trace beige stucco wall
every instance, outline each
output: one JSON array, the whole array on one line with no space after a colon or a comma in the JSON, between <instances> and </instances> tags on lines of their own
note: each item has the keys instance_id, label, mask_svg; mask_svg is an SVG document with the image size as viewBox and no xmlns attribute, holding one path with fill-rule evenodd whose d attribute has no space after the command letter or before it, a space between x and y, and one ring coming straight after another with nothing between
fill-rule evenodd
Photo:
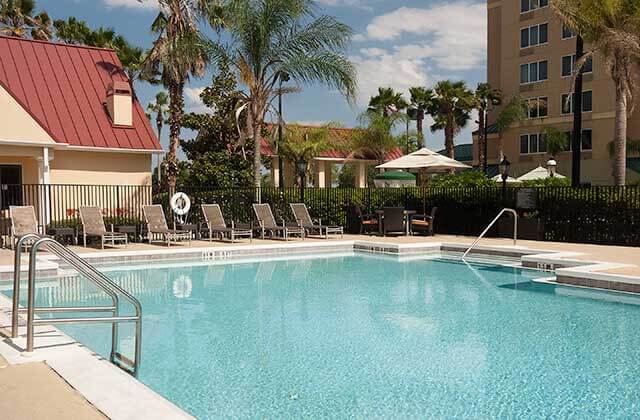
<instances>
[{"instance_id":1,"label":"beige stucco wall","mask_svg":"<svg viewBox=\"0 0 640 420\"><path fill-rule=\"evenodd\" d=\"M133 153L121 153L78 151L56 150L55 159L51 161L50 183L55 184L78 184L101 185L151 185L151 169L152 159L151 154Z\"/></svg>"},{"instance_id":2,"label":"beige stucco wall","mask_svg":"<svg viewBox=\"0 0 640 420\"><path fill-rule=\"evenodd\" d=\"M32 143L47 143L52 144L56 142L51 137L24 109L1 85L0 87L0 140L9 140Z\"/></svg>"}]
</instances>

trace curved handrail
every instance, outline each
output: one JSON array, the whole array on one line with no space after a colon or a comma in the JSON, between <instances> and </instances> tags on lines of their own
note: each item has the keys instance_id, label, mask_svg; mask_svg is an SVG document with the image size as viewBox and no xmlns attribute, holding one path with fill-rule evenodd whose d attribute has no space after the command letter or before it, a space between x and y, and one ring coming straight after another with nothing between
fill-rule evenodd
<instances>
[{"instance_id":1,"label":"curved handrail","mask_svg":"<svg viewBox=\"0 0 640 420\"><path fill-rule=\"evenodd\" d=\"M14 273L13 284L12 307L12 323L11 334L12 338L16 338L18 334L18 318L19 298L21 267L21 250L24 244L28 240L36 240L42 237L36 234L27 234L20 237L17 242L14 251Z\"/></svg>"},{"instance_id":2,"label":"curved handrail","mask_svg":"<svg viewBox=\"0 0 640 420\"><path fill-rule=\"evenodd\" d=\"M517 240L517 236L518 216L517 211L513 209L509 208L503 208L499 213L478 237L466 251L461 258L463 261L467 255L484 236L490 229L499 219L505 212L513 213L514 217L514 234L513 243L515 247Z\"/></svg>"},{"instance_id":3,"label":"curved handrail","mask_svg":"<svg viewBox=\"0 0 640 420\"><path fill-rule=\"evenodd\" d=\"M42 321L47 323L66 322L112 322L112 340L111 361L122 360L123 356L116 353L117 339L117 326L119 322L131 321L135 322L135 355L132 363L133 375L137 376L140 364L141 342L141 330L142 308L140 302L128 292L103 274L77 255L53 239L44 237L37 240L32 246L30 251L29 266L27 314L27 352L33 352L34 331L35 291L36 255L41 246L45 246L51 252L67 262L113 298L115 297L115 308L113 317L82 318L76 319L48 319ZM118 316L117 294L121 295L135 308L135 316ZM87 311L91 311L91 307L87 307Z\"/></svg>"}]
</instances>

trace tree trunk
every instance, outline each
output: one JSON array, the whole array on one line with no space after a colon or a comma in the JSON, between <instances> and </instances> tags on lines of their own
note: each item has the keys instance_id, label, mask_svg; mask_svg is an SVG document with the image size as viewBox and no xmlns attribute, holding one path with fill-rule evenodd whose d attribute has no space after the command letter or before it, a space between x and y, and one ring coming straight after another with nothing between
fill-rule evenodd
<instances>
[{"instance_id":1,"label":"tree trunk","mask_svg":"<svg viewBox=\"0 0 640 420\"><path fill-rule=\"evenodd\" d=\"M447 116L447 122L444 129L445 133L445 146L447 154L451 159L455 159L454 138L454 117L452 113Z\"/></svg>"},{"instance_id":2,"label":"tree trunk","mask_svg":"<svg viewBox=\"0 0 640 420\"><path fill-rule=\"evenodd\" d=\"M615 124L614 151L613 171L614 185L620 186L624 186L626 182L626 148L627 126L627 96L623 89L617 86L616 91Z\"/></svg>"},{"instance_id":3,"label":"tree trunk","mask_svg":"<svg viewBox=\"0 0 640 420\"><path fill-rule=\"evenodd\" d=\"M422 108L419 108L417 112L416 122L416 126L419 139L422 143L422 147L426 147L426 140L423 133L423 129L424 111Z\"/></svg>"},{"instance_id":4,"label":"tree trunk","mask_svg":"<svg viewBox=\"0 0 640 420\"><path fill-rule=\"evenodd\" d=\"M180 142L181 123L183 115L184 103L183 97L184 81L170 86L169 89L170 102L169 109L169 128L170 132L169 137L169 149L167 155L167 178L169 193L173 194L175 191L178 171L177 152Z\"/></svg>"},{"instance_id":5,"label":"tree trunk","mask_svg":"<svg viewBox=\"0 0 640 420\"><path fill-rule=\"evenodd\" d=\"M157 130L157 134L159 142L161 141L161 134L164 122L164 118L162 114L162 107L161 105L156 117ZM158 154L157 165L157 183L159 188L162 184L162 175L161 171L162 159L160 154Z\"/></svg>"},{"instance_id":6,"label":"tree trunk","mask_svg":"<svg viewBox=\"0 0 640 420\"><path fill-rule=\"evenodd\" d=\"M485 137L485 123L486 125L485 116L485 110L481 108L479 110L479 129L478 136L479 140L478 145L479 148L478 151L479 167L484 170L485 166L485 161L487 158L484 154L485 147L484 146L487 140Z\"/></svg>"}]
</instances>

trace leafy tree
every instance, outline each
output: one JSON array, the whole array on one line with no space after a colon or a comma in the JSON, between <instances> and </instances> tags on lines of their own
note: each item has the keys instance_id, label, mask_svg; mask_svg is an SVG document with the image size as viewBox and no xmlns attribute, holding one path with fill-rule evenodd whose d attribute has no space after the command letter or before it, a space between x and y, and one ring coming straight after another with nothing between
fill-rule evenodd
<instances>
[{"instance_id":1,"label":"leafy tree","mask_svg":"<svg viewBox=\"0 0 640 420\"><path fill-rule=\"evenodd\" d=\"M409 89L411 106L415 109L416 115L416 125L418 140L420 144L426 147L423 130L423 123L425 116L425 112L428 110L432 103L434 94L432 90L421 87L413 87Z\"/></svg>"},{"instance_id":2,"label":"leafy tree","mask_svg":"<svg viewBox=\"0 0 640 420\"><path fill-rule=\"evenodd\" d=\"M354 164L346 163L348 164L343 165L336 178L337 178L338 188L353 188L355 184L356 178L356 168ZM366 166L366 174L367 180L366 185L370 186L374 186L374 179L378 171L374 166Z\"/></svg>"},{"instance_id":3,"label":"leafy tree","mask_svg":"<svg viewBox=\"0 0 640 420\"><path fill-rule=\"evenodd\" d=\"M502 91L495 89L493 89L489 83L479 83L474 93L474 107L478 110L479 118L479 132L478 136L479 140L479 163L481 168L485 168L488 157L484 156L485 144L487 142L487 138L485 138L486 128L488 124L486 120L486 115L487 111L491 105L499 105L502 100Z\"/></svg>"},{"instance_id":4,"label":"leafy tree","mask_svg":"<svg viewBox=\"0 0 640 420\"><path fill-rule=\"evenodd\" d=\"M560 152L568 150L569 139L566 133L559 130L553 127L545 127L542 132L545 136L546 145L547 153L553 157L557 156Z\"/></svg>"},{"instance_id":5,"label":"leafy tree","mask_svg":"<svg viewBox=\"0 0 640 420\"><path fill-rule=\"evenodd\" d=\"M52 35L51 20L48 14L44 10L37 14L35 12L36 4L35 0L0 0L0 35L5 35L22 38L30 37L37 40L50 40Z\"/></svg>"},{"instance_id":6,"label":"leafy tree","mask_svg":"<svg viewBox=\"0 0 640 420\"><path fill-rule=\"evenodd\" d=\"M165 91L161 91L156 94L155 101L148 104L147 107L148 111L153 113L156 115L155 119L158 137L159 138L161 137L162 129L166 118L168 113L168 109L169 99L167 94Z\"/></svg>"},{"instance_id":7,"label":"leafy tree","mask_svg":"<svg viewBox=\"0 0 640 420\"><path fill-rule=\"evenodd\" d=\"M528 108L526 102L520 96L514 96L507 104L498 115L496 123L497 129L501 135L515 123L522 121L528 117ZM499 146L499 159L501 162L504 157L504 146L502 136L501 136Z\"/></svg>"},{"instance_id":8,"label":"leafy tree","mask_svg":"<svg viewBox=\"0 0 640 420\"><path fill-rule=\"evenodd\" d=\"M204 47L205 41L197 25L195 5L190 0L160 0L161 10L152 25L152 30L158 35L146 59L146 70L151 73L159 73L163 84L168 90L170 102L169 107L169 149L167 155L167 179L170 192L175 189L178 168L177 161L177 151L180 144L180 135L184 111L184 87L192 76L199 77L203 76L208 60L208 55Z\"/></svg>"},{"instance_id":9,"label":"leafy tree","mask_svg":"<svg viewBox=\"0 0 640 420\"><path fill-rule=\"evenodd\" d=\"M279 76L284 73L288 74L294 83L301 84L320 83L331 88L337 88L349 99L354 97L356 86L355 68L345 55L352 33L348 26L329 16L314 16L315 4L312 0L229 0L224 9L223 14L228 26L229 44L225 46L211 43L211 52L216 59L227 59L235 69L247 90L242 105L247 111L246 126L249 136L254 139L254 182L257 188L261 184L261 142L257 141L264 126L265 115L278 95L293 92L298 89L287 87L280 89L278 85Z\"/></svg>"},{"instance_id":10,"label":"leafy tree","mask_svg":"<svg viewBox=\"0 0 640 420\"><path fill-rule=\"evenodd\" d=\"M403 114L395 113L388 115L369 110L360 115L358 119L360 126L354 130L349 146L352 156L365 157L373 157L379 164L383 163L387 154L393 150L399 147L399 138L393 135L393 131L397 124L406 120L406 116Z\"/></svg>"},{"instance_id":11,"label":"leafy tree","mask_svg":"<svg viewBox=\"0 0 640 420\"><path fill-rule=\"evenodd\" d=\"M614 131L614 143L615 147L613 176L615 185L625 185L626 177L626 150L628 112L633 108L633 94L637 87L637 66L640 59L640 3L636 0L552 0L551 5L564 24L581 37L591 48L576 64L579 69L596 54L603 58L614 83L616 101Z\"/></svg>"},{"instance_id":12,"label":"leafy tree","mask_svg":"<svg viewBox=\"0 0 640 420\"><path fill-rule=\"evenodd\" d=\"M463 81L453 82L449 80L445 80L437 83L434 89L434 94L432 102L428 110L434 119L434 123L431 127L431 131L444 130L445 136L445 146L447 154L450 158L455 159L454 138L467 123L470 118L470 111L472 110L474 102L473 92L471 92Z\"/></svg>"},{"instance_id":13,"label":"leafy tree","mask_svg":"<svg viewBox=\"0 0 640 420\"><path fill-rule=\"evenodd\" d=\"M400 92L395 92L393 88L389 87L388 88L382 87L378 87L378 95L372 96L370 99L368 109L375 112L388 116L393 113L400 111L407 108L408 104Z\"/></svg>"},{"instance_id":14,"label":"leafy tree","mask_svg":"<svg viewBox=\"0 0 640 420\"><path fill-rule=\"evenodd\" d=\"M235 76L230 70L229 65L224 61L219 64L218 72L213 78L211 86L204 89L200 96L204 105L209 108L210 112L198 114L190 113L184 116L183 127L198 131L195 139L182 142L182 147L188 159L188 173L186 181L189 185L204 186L219 188L235 188L250 187L252 183L252 176L251 163L246 157L244 150L245 145L240 140L233 113L242 99L242 94L237 89L237 84Z\"/></svg>"}]
</instances>

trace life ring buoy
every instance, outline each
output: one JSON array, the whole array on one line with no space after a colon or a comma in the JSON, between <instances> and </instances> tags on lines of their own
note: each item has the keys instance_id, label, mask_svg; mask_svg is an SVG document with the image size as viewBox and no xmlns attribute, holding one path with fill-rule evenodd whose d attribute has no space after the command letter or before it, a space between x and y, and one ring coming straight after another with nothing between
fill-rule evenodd
<instances>
[{"instance_id":1,"label":"life ring buoy","mask_svg":"<svg viewBox=\"0 0 640 420\"><path fill-rule=\"evenodd\" d=\"M170 201L170 205L174 213L179 216L184 216L189 212L191 205L190 199L185 193L181 192L177 192L172 196Z\"/></svg>"}]
</instances>

